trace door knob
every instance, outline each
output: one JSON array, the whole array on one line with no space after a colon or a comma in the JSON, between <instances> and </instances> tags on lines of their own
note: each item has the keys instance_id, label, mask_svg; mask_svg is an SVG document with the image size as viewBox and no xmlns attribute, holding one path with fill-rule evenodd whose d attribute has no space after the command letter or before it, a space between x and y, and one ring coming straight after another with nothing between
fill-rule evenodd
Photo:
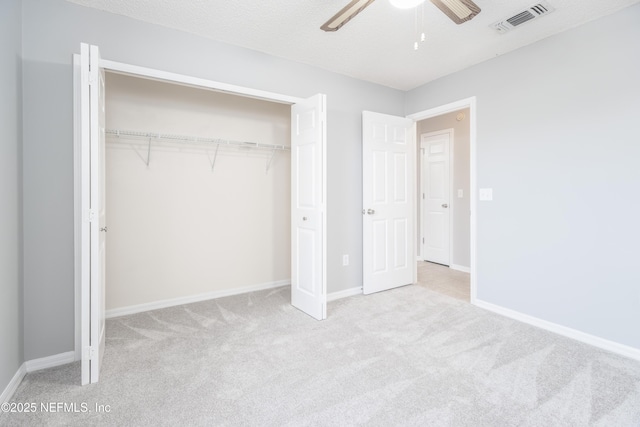
<instances>
[{"instance_id":1,"label":"door knob","mask_svg":"<svg viewBox=\"0 0 640 427\"><path fill-rule=\"evenodd\" d=\"M103 232L107 232L107 228L106 226L99 229L101 230L99 231Z\"/></svg>"},{"instance_id":2,"label":"door knob","mask_svg":"<svg viewBox=\"0 0 640 427\"><path fill-rule=\"evenodd\" d=\"M443 209L444 208L448 208L448 204L444 203L446 204L442 204Z\"/></svg>"},{"instance_id":3,"label":"door knob","mask_svg":"<svg viewBox=\"0 0 640 427\"><path fill-rule=\"evenodd\" d=\"M303 221L307 221L307 217L306 216L302 218Z\"/></svg>"},{"instance_id":4,"label":"door knob","mask_svg":"<svg viewBox=\"0 0 640 427\"><path fill-rule=\"evenodd\" d=\"M368 209L367 211L367 215L368 214L370 215L375 214L375 210L373 209Z\"/></svg>"}]
</instances>

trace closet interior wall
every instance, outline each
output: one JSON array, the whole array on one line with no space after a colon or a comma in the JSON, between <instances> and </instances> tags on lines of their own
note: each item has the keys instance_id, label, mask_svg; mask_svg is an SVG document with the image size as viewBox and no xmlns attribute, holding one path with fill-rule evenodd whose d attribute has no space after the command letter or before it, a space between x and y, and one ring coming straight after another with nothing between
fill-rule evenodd
<instances>
[{"instance_id":1,"label":"closet interior wall","mask_svg":"<svg viewBox=\"0 0 640 427\"><path fill-rule=\"evenodd\" d=\"M106 210L108 227L106 261L106 311L167 300L217 293L240 291L254 287L268 287L290 284L290 152L221 146L216 155L216 146L152 141L148 151L148 140L107 136L106 153ZM281 104L107 72L106 87L106 129L173 134L290 146L290 105Z\"/></svg>"}]
</instances>

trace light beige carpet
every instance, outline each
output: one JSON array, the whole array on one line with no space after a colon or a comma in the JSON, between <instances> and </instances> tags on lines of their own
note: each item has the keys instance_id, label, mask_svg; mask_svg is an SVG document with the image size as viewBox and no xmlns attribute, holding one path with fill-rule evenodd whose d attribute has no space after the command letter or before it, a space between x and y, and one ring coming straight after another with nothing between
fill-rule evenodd
<instances>
[{"instance_id":1,"label":"light beige carpet","mask_svg":"<svg viewBox=\"0 0 640 427\"><path fill-rule=\"evenodd\" d=\"M85 404L89 412L62 413L1 414L1 426L25 425L200 426L342 426L355 425L388 426L640 426L640 363L629 360L494 314L415 285L378 294L353 297L330 303L328 320L318 322L289 306L289 289L285 287L108 320L106 353L100 384L81 387L78 363L27 375L14 397L14 402L59 402ZM108 413L94 412L96 404L110 407Z\"/></svg>"}]
</instances>

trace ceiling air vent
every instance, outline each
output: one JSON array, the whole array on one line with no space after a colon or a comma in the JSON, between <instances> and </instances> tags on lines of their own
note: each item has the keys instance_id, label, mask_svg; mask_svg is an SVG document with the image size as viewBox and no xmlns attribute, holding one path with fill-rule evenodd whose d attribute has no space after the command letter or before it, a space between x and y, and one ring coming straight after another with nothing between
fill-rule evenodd
<instances>
[{"instance_id":1,"label":"ceiling air vent","mask_svg":"<svg viewBox=\"0 0 640 427\"><path fill-rule=\"evenodd\" d=\"M544 1L532 6L523 11L517 13L510 17L501 20L489 26L501 34L503 34L511 30L518 26L530 21L547 15L555 10L548 2Z\"/></svg>"}]
</instances>

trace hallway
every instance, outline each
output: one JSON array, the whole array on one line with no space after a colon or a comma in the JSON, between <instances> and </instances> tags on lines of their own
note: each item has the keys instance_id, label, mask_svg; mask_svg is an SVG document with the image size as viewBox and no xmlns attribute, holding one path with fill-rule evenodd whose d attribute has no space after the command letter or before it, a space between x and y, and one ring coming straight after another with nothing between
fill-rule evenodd
<instances>
[{"instance_id":1,"label":"hallway","mask_svg":"<svg viewBox=\"0 0 640 427\"><path fill-rule=\"evenodd\" d=\"M418 261L418 284L432 291L440 293L466 302L470 302L470 274L456 270L451 269L446 266L424 261Z\"/></svg>"}]
</instances>

